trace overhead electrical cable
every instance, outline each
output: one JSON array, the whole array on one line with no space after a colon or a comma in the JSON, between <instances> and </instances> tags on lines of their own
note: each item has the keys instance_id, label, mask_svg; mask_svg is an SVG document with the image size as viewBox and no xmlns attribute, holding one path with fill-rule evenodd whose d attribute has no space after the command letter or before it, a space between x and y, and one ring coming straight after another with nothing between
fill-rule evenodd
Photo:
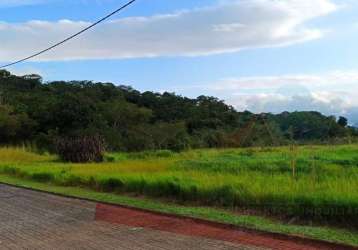
<instances>
[{"instance_id":1,"label":"overhead electrical cable","mask_svg":"<svg viewBox=\"0 0 358 250\"><path fill-rule=\"evenodd\" d=\"M45 49L31 55L22 59L15 61L11 63L0 66L0 69L12 66L23 62L38 56L47 52L69 41L85 32L90 29L101 23L114 15L120 12L131 5L138 0L131 0L119 8L92 24L78 32L63 40Z\"/></svg>"}]
</instances>

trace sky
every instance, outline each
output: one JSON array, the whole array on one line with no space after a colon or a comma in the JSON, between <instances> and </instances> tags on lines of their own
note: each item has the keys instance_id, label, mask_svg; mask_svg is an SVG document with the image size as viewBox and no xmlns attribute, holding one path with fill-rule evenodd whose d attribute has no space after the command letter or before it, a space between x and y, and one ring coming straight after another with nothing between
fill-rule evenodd
<instances>
[{"instance_id":1,"label":"sky","mask_svg":"<svg viewBox=\"0 0 358 250\"><path fill-rule=\"evenodd\" d=\"M253 112L319 111L327 115L346 116L353 123L358 124L358 12L358 1L354 0L176 0L138 0L133 5L121 13L65 45L26 63L7 69L17 75L37 73L43 76L45 81L60 80L89 80L129 85L142 91L172 92L189 97L195 97L201 94L215 96L234 106L238 110L249 110ZM127 0L0 0L0 63L4 64L29 55L65 38L83 28L122 5Z\"/></svg>"}]
</instances>

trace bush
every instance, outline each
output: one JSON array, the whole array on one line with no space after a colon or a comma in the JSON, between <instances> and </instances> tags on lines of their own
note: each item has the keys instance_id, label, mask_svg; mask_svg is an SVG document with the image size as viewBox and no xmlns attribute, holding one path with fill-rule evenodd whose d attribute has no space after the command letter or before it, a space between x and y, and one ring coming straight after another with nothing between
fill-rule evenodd
<instances>
[{"instance_id":1,"label":"bush","mask_svg":"<svg viewBox=\"0 0 358 250\"><path fill-rule=\"evenodd\" d=\"M48 173L45 172L41 173L35 173L31 175L31 178L36 181L41 182L49 182L53 180L54 180L54 175L52 173Z\"/></svg>"},{"instance_id":2,"label":"bush","mask_svg":"<svg viewBox=\"0 0 358 250\"><path fill-rule=\"evenodd\" d=\"M56 140L56 144L57 152L60 158L64 161L77 163L90 162L102 162L104 157L105 145L104 141L101 137L97 136L82 136L84 137L66 138L61 138Z\"/></svg>"},{"instance_id":3,"label":"bush","mask_svg":"<svg viewBox=\"0 0 358 250\"><path fill-rule=\"evenodd\" d=\"M145 151L134 153L132 153L128 154L128 158L131 159L139 159L156 158L169 158L174 156L175 154L173 151L169 150L159 150L155 151Z\"/></svg>"},{"instance_id":4,"label":"bush","mask_svg":"<svg viewBox=\"0 0 358 250\"><path fill-rule=\"evenodd\" d=\"M102 190L106 192L113 192L120 189L124 184L121 180L114 178L110 178L102 180L99 182L99 186L100 190Z\"/></svg>"}]
</instances>

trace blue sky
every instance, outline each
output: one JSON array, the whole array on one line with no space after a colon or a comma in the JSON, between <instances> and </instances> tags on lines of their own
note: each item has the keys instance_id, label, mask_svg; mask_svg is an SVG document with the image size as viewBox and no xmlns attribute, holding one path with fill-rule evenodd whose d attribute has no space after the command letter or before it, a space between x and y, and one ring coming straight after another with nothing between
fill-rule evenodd
<instances>
[{"instance_id":1,"label":"blue sky","mask_svg":"<svg viewBox=\"0 0 358 250\"><path fill-rule=\"evenodd\" d=\"M159 0L139 0L132 7L81 37L54 51L35 60L9 69L16 74L39 73L47 80L80 80L109 81L118 84L130 85L140 90L169 91L192 97L202 94L213 95L225 100L240 110L248 109L257 112L275 112L301 110L317 110L327 114L346 115L353 121L358 109L358 16L358 2L353 0L184 0L177 1ZM25 56L73 33L123 4L125 0L0 0L0 59L3 63Z\"/></svg>"}]
</instances>

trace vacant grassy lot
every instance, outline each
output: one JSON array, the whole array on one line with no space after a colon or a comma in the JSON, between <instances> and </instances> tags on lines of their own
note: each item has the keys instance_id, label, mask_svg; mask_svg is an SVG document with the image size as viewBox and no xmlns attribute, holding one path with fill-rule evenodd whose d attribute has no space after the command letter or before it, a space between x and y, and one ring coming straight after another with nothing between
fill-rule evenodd
<instances>
[{"instance_id":1,"label":"vacant grassy lot","mask_svg":"<svg viewBox=\"0 0 358 250\"><path fill-rule=\"evenodd\" d=\"M107 162L99 164L71 164L58 162L55 156L43 156L30 153L20 149L6 148L0 149L0 174L42 182L49 182L62 186L76 186L90 188L97 191L123 193L166 199L186 204L222 207L233 209L246 209L292 218L310 219L332 223L348 223L358 229L358 145L346 145L344 146L306 146L292 149L288 147L215 150L197 150L176 154L168 151L150 152L126 154L120 153L106 155Z\"/></svg>"}]
</instances>

